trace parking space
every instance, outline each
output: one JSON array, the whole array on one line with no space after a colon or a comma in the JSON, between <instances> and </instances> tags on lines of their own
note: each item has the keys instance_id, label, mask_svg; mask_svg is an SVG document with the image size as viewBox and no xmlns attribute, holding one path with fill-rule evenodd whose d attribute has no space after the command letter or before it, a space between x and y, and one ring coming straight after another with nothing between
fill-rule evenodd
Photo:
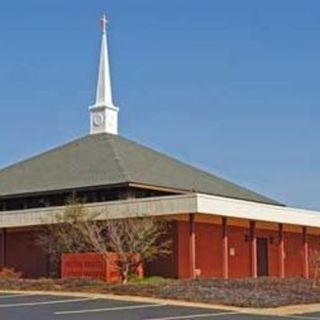
<instances>
[{"instance_id":1,"label":"parking space","mask_svg":"<svg viewBox=\"0 0 320 320\"><path fill-rule=\"evenodd\" d=\"M295 315L299 318L297 319L304 320L302 319L311 320L320 320L320 312L316 312L318 313L308 313L301 315L303 316L299 315Z\"/></svg>"},{"instance_id":2,"label":"parking space","mask_svg":"<svg viewBox=\"0 0 320 320\"><path fill-rule=\"evenodd\" d=\"M0 294L0 319L9 320L22 320L26 319L39 320L103 320L107 319L122 320L126 319L135 320L171 320L188 319L235 320L295 320L320 320L320 313L315 313L302 315L286 316L270 316L252 315L224 310L186 307L170 305L166 304L135 302L87 297L76 297L56 296L33 294Z\"/></svg>"}]
</instances>

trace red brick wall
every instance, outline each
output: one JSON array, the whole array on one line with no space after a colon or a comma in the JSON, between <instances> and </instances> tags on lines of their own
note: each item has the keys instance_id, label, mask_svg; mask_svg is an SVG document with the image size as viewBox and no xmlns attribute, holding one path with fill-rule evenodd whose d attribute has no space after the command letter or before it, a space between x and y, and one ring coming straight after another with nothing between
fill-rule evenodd
<instances>
[{"instance_id":1,"label":"red brick wall","mask_svg":"<svg viewBox=\"0 0 320 320\"><path fill-rule=\"evenodd\" d=\"M30 231L7 232L7 265L23 272L24 277L30 277L34 278L47 276L47 261L45 253L38 247L34 243L34 233ZM191 274L189 256L189 222L177 221L172 223L172 227L170 233L172 239L173 250L172 254L164 258L160 258L153 262L146 265L145 270L147 275L158 275L170 277L188 278ZM205 223L196 223L196 268L200 269L202 277L222 277L222 249L221 238L222 236L221 225ZM229 247L234 249L235 256L229 256L229 275L231 278L242 277L248 277L251 275L250 266L250 243L247 238L248 232L248 228L232 226L228 226L229 243ZM303 273L302 234L288 232L284 232L285 250L285 271L286 277L301 277ZM278 255L278 231L263 230L257 228L256 233L256 237L264 237L268 239L268 254L269 276L279 276ZM307 235L310 249L318 248L320 250L320 236Z\"/></svg>"},{"instance_id":2,"label":"red brick wall","mask_svg":"<svg viewBox=\"0 0 320 320\"><path fill-rule=\"evenodd\" d=\"M250 271L251 273L250 266L251 266L250 261L250 247L249 242L246 242L245 240L248 233L248 229L243 228L239 227L229 226L228 228L229 246L229 250L233 248L235 255L233 256L229 255L229 277L231 278L246 277L250 276Z\"/></svg>"},{"instance_id":3,"label":"red brick wall","mask_svg":"<svg viewBox=\"0 0 320 320\"><path fill-rule=\"evenodd\" d=\"M90 252L88 253L70 253L62 255L61 264L61 278L65 279L72 278L84 278L95 279L113 283L121 282L121 275L120 271L117 267L117 263L119 262L119 255L114 253L109 253L105 256L102 254ZM136 278L143 278L144 275L143 266L140 265L135 272ZM140 255L136 254L132 259L136 262L140 261Z\"/></svg>"},{"instance_id":4,"label":"red brick wall","mask_svg":"<svg viewBox=\"0 0 320 320\"><path fill-rule=\"evenodd\" d=\"M222 277L222 261L221 226L207 223L196 223L196 268L201 270L201 277ZM229 274L230 278L246 277L251 277L251 270L250 243L248 240L248 229L243 227L228 226L229 244L229 249L233 248L234 256L229 255ZM303 271L302 234L288 232L284 232L285 250L285 271L286 277L302 277ZM178 234L176 247L178 248L176 260L177 274L178 278L188 278L191 274L190 266L189 241L189 223L180 221L177 225ZM278 236L278 231L265 230L256 228L256 237L268 238L268 266L269 276L279 276ZM320 237L312 236L308 236L310 247L320 249Z\"/></svg>"},{"instance_id":5,"label":"red brick wall","mask_svg":"<svg viewBox=\"0 0 320 320\"><path fill-rule=\"evenodd\" d=\"M6 265L14 268L18 271L23 272L23 277L28 278L34 278L45 277L47 274L47 262L46 255L35 243L35 234L30 231L21 231L17 232L7 232Z\"/></svg>"},{"instance_id":6,"label":"red brick wall","mask_svg":"<svg viewBox=\"0 0 320 320\"><path fill-rule=\"evenodd\" d=\"M2 243L3 239L2 241L3 237L2 230L0 230L0 266L1 268L4 264L6 262L2 260L4 260L4 256L2 251L3 249L3 241Z\"/></svg>"},{"instance_id":7,"label":"red brick wall","mask_svg":"<svg viewBox=\"0 0 320 320\"><path fill-rule=\"evenodd\" d=\"M302 235L300 234L285 232L284 235L285 257L285 271L286 277L303 277L303 262L302 239Z\"/></svg>"},{"instance_id":8,"label":"red brick wall","mask_svg":"<svg viewBox=\"0 0 320 320\"><path fill-rule=\"evenodd\" d=\"M191 273L189 260L190 260L189 244L189 224L185 222L178 221L177 224L177 228L178 234L176 247L178 252L176 257L177 261L177 274L178 278L186 278L190 277Z\"/></svg>"},{"instance_id":9,"label":"red brick wall","mask_svg":"<svg viewBox=\"0 0 320 320\"><path fill-rule=\"evenodd\" d=\"M309 253L315 250L320 250L320 236L308 235L309 251ZM309 272L310 272L310 276L312 277L314 272L312 265L310 265Z\"/></svg>"},{"instance_id":10,"label":"red brick wall","mask_svg":"<svg viewBox=\"0 0 320 320\"><path fill-rule=\"evenodd\" d=\"M207 277L220 277L222 274L222 246L217 244L221 243L222 234L221 227L213 224L201 223L196 223L196 267L201 270L201 274Z\"/></svg>"},{"instance_id":11,"label":"red brick wall","mask_svg":"<svg viewBox=\"0 0 320 320\"><path fill-rule=\"evenodd\" d=\"M221 226L207 223L196 223L196 268L201 270L201 277L222 277L222 250L221 241L222 235ZM228 227L229 241L229 247L234 248L235 256L229 256L229 273L230 277L244 277L250 275L250 258L249 243L245 241L246 229L237 227ZM189 249L189 223L180 221L178 224L178 250L178 276L181 278L188 278L191 274L189 263L190 256Z\"/></svg>"}]
</instances>

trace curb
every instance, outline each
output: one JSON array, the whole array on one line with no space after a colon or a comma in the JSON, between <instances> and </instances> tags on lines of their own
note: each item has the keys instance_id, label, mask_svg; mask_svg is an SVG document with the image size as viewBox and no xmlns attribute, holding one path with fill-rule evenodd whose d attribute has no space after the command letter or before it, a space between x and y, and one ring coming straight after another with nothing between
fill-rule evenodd
<instances>
[{"instance_id":1,"label":"curb","mask_svg":"<svg viewBox=\"0 0 320 320\"><path fill-rule=\"evenodd\" d=\"M32 290L0 290L0 293L5 294L9 293L14 294L34 294L56 296L81 297L105 299L123 301L137 302L159 304L164 304L176 306L211 309L236 312L240 313L262 315L287 316L307 313L320 312L320 303L314 304L293 305L273 308L254 308L238 307L223 305L182 301L166 299L147 297L107 294L79 292L40 291Z\"/></svg>"}]
</instances>

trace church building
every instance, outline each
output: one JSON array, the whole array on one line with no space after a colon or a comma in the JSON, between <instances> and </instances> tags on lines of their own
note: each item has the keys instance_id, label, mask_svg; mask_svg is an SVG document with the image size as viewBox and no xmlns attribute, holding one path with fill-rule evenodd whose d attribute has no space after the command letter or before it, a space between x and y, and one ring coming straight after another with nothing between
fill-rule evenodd
<instances>
[{"instance_id":1,"label":"church building","mask_svg":"<svg viewBox=\"0 0 320 320\"><path fill-rule=\"evenodd\" d=\"M170 220L170 234L173 248L171 256L160 258L146 267L147 275L156 275L176 278L217 277L225 278L270 276L281 277L309 277L312 273L309 256L311 251L320 249L320 212L296 209L247 189L135 142L127 139L119 134L118 119L119 108L113 104L110 77L106 26L107 22L103 16L101 51L95 104L90 107L90 133L76 140L0 170L0 267L7 266L22 272L24 277L35 278L48 276L48 256L34 243L35 235L43 224L53 223L57 213L63 212L68 198L74 194L85 202L84 206L89 213L99 210L99 219L108 219L145 216L158 216Z\"/></svg>"}]
</instances>

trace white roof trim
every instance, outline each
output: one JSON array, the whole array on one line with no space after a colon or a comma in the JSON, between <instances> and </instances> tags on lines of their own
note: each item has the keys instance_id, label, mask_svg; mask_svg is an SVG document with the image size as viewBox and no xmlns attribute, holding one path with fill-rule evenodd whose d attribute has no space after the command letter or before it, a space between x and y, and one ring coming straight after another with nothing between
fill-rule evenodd
<instances>
[{"instance_id":1,"label":"white roof trim","mask_svg":"<svg viewBox=\"0 0 320 320\"><path fill-rule=\"evenodd\" d=\"M190 213L200 213L204 214L268 222L314 227L320 228L320 212L305 210L262 204L251 202L201 194L187 194L183 195L128 200L97 203L89 204L85 205L89 214L95 213L99 213L98 219L133 217L142 216L176 215ZM29 209L25 210L0 212L0 228L11 227L17 227L41 225L54 222L55 218L58 214L63 212L64 207Z\"/></svg>"},{"instance_id":2,"label":"white roof trim","mask_svg":"<svg viewBox=\"0 0 320 320\"><path fill-rule=\"evenodd\" d=\"M207 214L214 214L228 217L241 218L258 221L270 222L287 224L316 227L320 227L320 212L272 205L263 204L247 201L231 199L220 197L201 194L197 194L198 201L197 204L197 212Z\"/></svg>"}]
</instances>

